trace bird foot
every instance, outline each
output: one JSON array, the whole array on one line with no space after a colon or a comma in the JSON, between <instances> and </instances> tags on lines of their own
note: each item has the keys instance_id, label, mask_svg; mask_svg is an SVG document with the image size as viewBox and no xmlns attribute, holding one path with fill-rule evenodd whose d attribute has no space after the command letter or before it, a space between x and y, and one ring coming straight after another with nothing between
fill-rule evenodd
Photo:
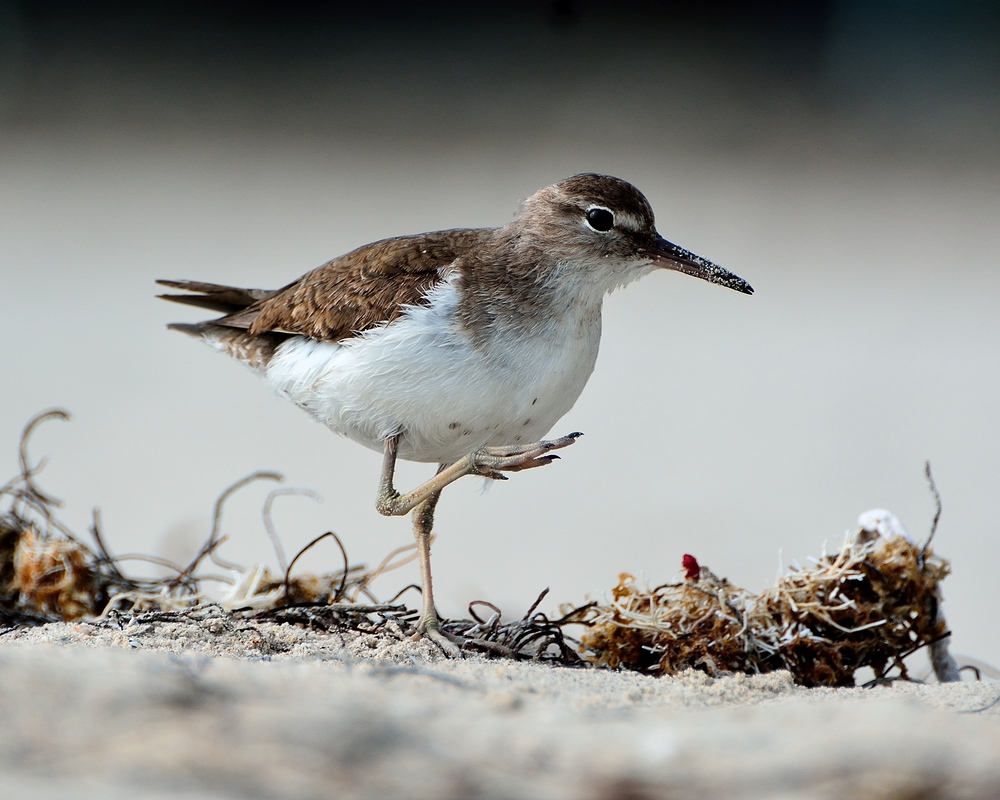
<instances>
[{"instance_id":1,"label":"bird foot","mask_svg":"<svg viewBox=\"0 0 1000 800\"><path fill-rule=\"evenodd\" d=\"M512 446L484 447L470 454L469 459L473 473L496 480L507 480L502 471L515 472L544 466L560 458L551 451L571 446L583 433L574 432L558 439L541 441L523 445Z\"/></svg>"},{"instance_id":2,"label":"bird foot","mask_svg":"<svg viewBox=\"0 0 1000 800\"><path fill-rule=\"evenodd\" d=\"M417 632L414 636L414 639L425 637L438 646L447 658L462 659L461 649L440 628L440 621L436 616L431 619L421 619L417 626Z\"/></svg>"}]
</instances>

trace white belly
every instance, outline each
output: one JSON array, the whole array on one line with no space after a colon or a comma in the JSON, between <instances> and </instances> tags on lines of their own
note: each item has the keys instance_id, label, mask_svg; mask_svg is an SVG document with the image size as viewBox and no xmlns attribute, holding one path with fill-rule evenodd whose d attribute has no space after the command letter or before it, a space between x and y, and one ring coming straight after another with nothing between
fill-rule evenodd
<instances>
[{"instance_id":1,"label":"white belly","mask_svg":"<svg viewBox=\"0 0 1000 800\"><path fill-rule=\"evenodd\" d=\"M434 290L430 304L412 309L386 327L372 330L339 345L295 336L281 345L264 372L266 381L278 393L292 400L329 428L380 452L387 437L400 433L399 457L412 461L450 463L484 445L511 445L539 440L574 405L594 367L600 341L600 306L580 309L530 333L498 336L491 344L489 357L473 346L454 320L458 291L447 282Z\"/></svg>"}]
</instances>

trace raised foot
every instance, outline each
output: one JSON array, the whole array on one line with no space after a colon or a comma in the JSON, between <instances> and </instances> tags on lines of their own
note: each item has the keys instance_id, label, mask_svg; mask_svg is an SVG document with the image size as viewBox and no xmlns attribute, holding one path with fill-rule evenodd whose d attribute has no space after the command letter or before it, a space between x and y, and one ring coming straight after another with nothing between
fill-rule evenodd
<instances>
[{"instance_id":1,"label":"raised foot","mask_svg":"<svg viewBox=\"0 0 1000 800\"><path fill-rule=\"evenodd\" d=\"M524 445L491 447L483 447L469 455L469 459L473 473L497 480L507 479L501 472L506 471L514 472L544 466L560 457L551 451L571 446L583 433L574 432L557 439L541 441Z\"/></svg>"}]
</instances>

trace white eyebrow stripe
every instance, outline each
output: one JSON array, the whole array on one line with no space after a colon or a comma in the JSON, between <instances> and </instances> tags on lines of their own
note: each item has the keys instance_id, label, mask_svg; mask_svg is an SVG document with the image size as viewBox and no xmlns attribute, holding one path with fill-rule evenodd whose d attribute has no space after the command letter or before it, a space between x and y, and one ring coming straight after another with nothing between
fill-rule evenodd
<instances>
[{"instance_id":1,"label":"white eyebrow stripe","mask_svg":"<svg viewBox=\"0 0 1000 800\"><path fill-rule=\"evenodd\" d=\"M619 212L615 214L615 221L616 225L620 225L633 231L640 231L643 226L643 222L639 217L627 212Z\"/></svg>"}]
</instances>

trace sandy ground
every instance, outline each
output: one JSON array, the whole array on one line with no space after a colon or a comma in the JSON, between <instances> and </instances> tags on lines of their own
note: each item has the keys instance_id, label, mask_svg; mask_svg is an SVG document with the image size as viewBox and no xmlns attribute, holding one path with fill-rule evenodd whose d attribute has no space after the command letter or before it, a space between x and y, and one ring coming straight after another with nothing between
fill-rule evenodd
<instances>
[{"instance_id":1,"label":"sandy ground","mask_svg":"<svg viewBox=\"0 0 1000 800\"><path fill-rule=\"evenodd\" d=\"M990 681L945 685L897 684L872 689L820 690L796 687L787 673L715 679L694 672L665 680L624 673L483 660L443 661L431 645L395 635L323 634L288 625L237 622L209 614L201 620L156 624L63 624L9 631L1 638L0 760L7 797L350 798L955 798L1000 796L1000 703L1000 683Z\"/></svg>"}]
</instances>

